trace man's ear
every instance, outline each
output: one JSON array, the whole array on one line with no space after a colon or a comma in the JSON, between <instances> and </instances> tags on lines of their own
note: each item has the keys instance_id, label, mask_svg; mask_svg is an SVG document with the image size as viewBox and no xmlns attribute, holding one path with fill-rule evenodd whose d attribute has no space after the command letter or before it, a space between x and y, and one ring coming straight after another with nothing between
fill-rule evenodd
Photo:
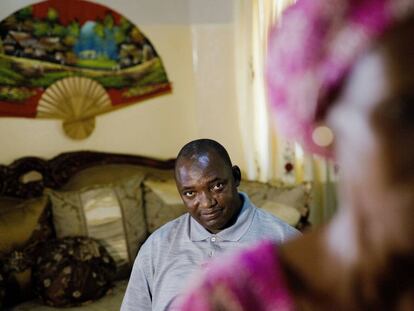
<instances>
[{"instance_id":1,"label":"man's ear","mask_svg":"<svg viewBox=\"0 0 414 311\"><path fill-rule=\"evenodd\" d=\"M236 165L235 164L232 168L232 172L235 182L236 186L238 187L240 185L241 177L241 173L240 168Z\"/></svg>"}]
</instances>

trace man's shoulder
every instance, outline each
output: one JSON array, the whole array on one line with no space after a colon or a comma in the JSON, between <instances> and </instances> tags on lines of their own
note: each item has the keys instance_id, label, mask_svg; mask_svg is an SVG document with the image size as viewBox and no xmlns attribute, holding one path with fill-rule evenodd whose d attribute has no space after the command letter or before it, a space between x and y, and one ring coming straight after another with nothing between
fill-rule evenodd
<instances>
[{"instance_id":1,"label":"man's shoulder","mask_svg":"<svg viewBox=\"0 0 414 311\"><path fill-rule=\"evenodd\" d=\"M138 254L142 257L150 257L157 253L166 249L170 245L175 243L178 238L182 237L183 234L185 234L185 230L188 214L188 213L182 215L177 218L170 221L154 231L147 239L141 247Z\"/></svg>"}]
</instances>

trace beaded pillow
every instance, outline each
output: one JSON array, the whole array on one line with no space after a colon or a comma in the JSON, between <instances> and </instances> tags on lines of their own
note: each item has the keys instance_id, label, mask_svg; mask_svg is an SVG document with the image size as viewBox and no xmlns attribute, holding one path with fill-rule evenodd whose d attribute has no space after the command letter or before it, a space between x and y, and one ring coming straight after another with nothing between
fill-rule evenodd
<instances>
[{"instance_id":1,"label":"beaded pillow","mask_svg":"<svg viewBox=\"0 0 414 311\"><path fill-rule=\"evenodd\" d=\"M35 292L43 301L47 305L58 307L65 307L74 306L95 300L103 296L112 286L112 282L115 276L116 268L115 262L103 246L96 240L85 237L69 237L62 239L57 239L49 243L45 243L40 252L36 263L33 267L33 280Z\"/></svg>"}]
</instances>

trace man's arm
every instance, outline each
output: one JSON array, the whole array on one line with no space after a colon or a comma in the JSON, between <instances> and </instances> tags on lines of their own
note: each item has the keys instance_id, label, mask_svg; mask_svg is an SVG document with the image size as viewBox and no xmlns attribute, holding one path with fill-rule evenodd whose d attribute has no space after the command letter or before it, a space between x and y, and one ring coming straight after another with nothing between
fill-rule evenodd
<instances>
[{"instance_id":1,"label":"man's arm","mask_svg":"<svg viewBox=\"0 0 414 311\"><path fill-rule=\"evenodd\" d=\"M148 243L145 243L141 248L135 261L125 294L120 311L152 311L152 265L149 247Z\"/></svg>"}]
</instances>

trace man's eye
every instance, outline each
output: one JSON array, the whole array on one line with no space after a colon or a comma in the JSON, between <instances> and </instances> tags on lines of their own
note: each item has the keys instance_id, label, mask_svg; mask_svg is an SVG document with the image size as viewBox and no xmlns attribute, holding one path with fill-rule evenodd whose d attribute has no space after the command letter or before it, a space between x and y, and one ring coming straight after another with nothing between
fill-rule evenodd
<instances>
[{"instance_id":1,"label":"man's eye","mask_svg":"<svg viewBox=\"0 0 414 311\"><path fill-rule=\"evenodd\" d=\"M224 185L223 183L217 183L217 184L213 186L213 190L216 191L223 189Z\"/></svg>"},{"instance_id":2,"label":"man's eye","mask_svg":"<svg viewBox=\"0 0 414 311\"><path fill-rule=\"evenodd\" d=\"M189 198L193 197L195 194L195 192L191 191L186 191L185 193L184 191L184 196L188 197Z\"/></svg>"}]
</instances>

